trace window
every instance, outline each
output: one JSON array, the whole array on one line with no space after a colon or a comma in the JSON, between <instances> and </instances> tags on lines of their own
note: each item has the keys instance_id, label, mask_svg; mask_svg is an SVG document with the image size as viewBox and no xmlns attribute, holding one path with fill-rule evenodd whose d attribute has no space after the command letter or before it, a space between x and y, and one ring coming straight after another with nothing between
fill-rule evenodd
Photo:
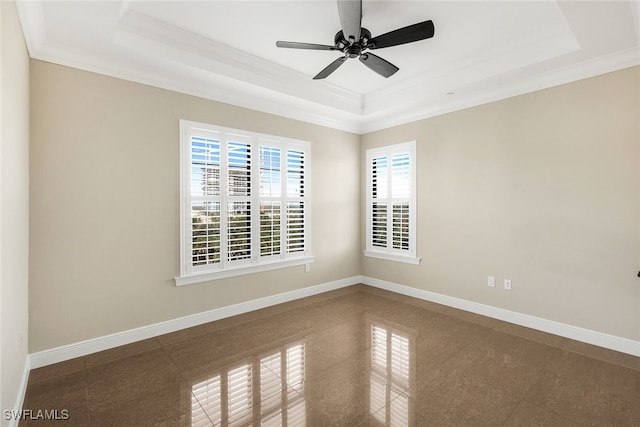
<instances>
[{"instance_id":1,"label":"window","mask_svg":"<svg viewBox=\"0 0 640 427\"><path fill-rule=\"evenodd\" d=\"M380 258L416 264L420 261L416 254L416 184L415 141L406 143L366 150L367 180L366 211L367 215L366 242L365 256Z\"/></svg>"},{"instance_id":2,"label":"window","mask_svg":"<svg viewBox=\"0 0 640 427\"><path fill-rule=\"evenodd\" d=\"M175 279L177 286L273 269L311 263L314 259L310 254L310 143L181 120L180 124L181 142L181 276Z\"/></svg>"}]
</instances>

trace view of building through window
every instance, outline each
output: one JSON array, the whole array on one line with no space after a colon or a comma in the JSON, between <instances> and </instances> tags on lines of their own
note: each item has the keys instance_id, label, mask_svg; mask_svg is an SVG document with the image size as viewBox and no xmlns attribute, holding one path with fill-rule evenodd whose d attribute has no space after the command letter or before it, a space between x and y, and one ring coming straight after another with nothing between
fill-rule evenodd
<instances>
[{"instance_id":1,"label":"view of building through window","mask_svg":"<svg viewBox=\"0 0 640 427\"><path fill-rule=\"evenodd\" d=\"M267 262L271 263L309 255L310 230L308 210L310 196L308 182L309 147L307 142L274 137L182 121L183 180L188 182L188 192L183 184L183 198L187 204L183 209L183 247L188 253L183 253L183 276L204 271L222 270Z\"/></svg>"}]
</instances>

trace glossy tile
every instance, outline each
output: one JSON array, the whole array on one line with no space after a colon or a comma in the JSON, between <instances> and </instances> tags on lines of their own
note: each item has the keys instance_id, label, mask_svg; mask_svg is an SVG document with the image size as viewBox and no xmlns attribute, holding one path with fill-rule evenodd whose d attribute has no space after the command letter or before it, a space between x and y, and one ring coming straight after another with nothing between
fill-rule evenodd
<instances>
[{"instance_id":1,"label":"glossy tile","mask_svg":"<svg viewBox=\"0 0 640 427\"><path fill-rule=\"evenodd\" d=\"M85 371L80 371L40 381L29 385L27 391L24 402L23 409L32 411L45 410L66 410L73 411L87 406L87 384Z\"/></svg>"},{"instance_id":2,"label":"glossy tile","mask_svg":"<svg viewBox=\"0 0 640 427\"><path fill-rule=\"evenodd\" d=\"M138 399L146 395L154 393L180 381L177 368L164 350L160 348L102 364L86 370L88 406L91 411L101 411L111 406Z\"/></svg>"},{"instance_id":3,"label":"glossy tile","mask_svg":"<svg viewBox=\"0 0 640 427\"><path fill-rule=\"evenodd\" d=\"M90 416L87 406L80 406L66 410L54 410L47 413L47 410L35 411L29 413L25 413L24 419L19 422L19 427L32 426L48 426L57 427L55 426L84 427L90 425Z\"/></svg>"},{"instance_id":4,"label":"glossy tile","mask_svg":"<svg viewBox=\"0 0 640 427\"><path fill-rule=\"evenodd\" d=\"M324 375L325 371L333 367L344 360L333 351L330 343L320 342L313 334L304 339L306 349L305 360L305 375L307 379L309 379L317 375Z\"/></svg>"},{"instance_id":5,"label":"glossy tile","mask_svg":"<svg viewBox=\"0 0 640 427\"><path fill-rule=\"evenodd\" d=\"M88 355L84 357L86 368L90 368L95 366L101 364L124 358L130 356L147 351L160 348L161 344L157 338L151 338L103 351Z\"/></svg>"},{"instance_id":6,"label":"glossy tile","mask_svg":"<svg viewBox=\"0 0 640 427\"><path fill-rule=\"evenodd\" d=\"M369 287L358 285L220 320L39 369L31 372L24 409L68 409L70 418L64 425L93 426L245 426L249 425L310 427L315 426L533 426L537 425L568 426L585 425L640 426L640 380L639 359L471 313ZM52 421L24 419L19 426L52 425Z\"/></svg>"},{"instance_id":7,"label":"glossy tile","mask_svg":"<svg viewBox=\"0 0 640 427\"><path fill-rule=\"evenodd\" d=\"M250 355L230 333L221 330L186 340L163 347L175 365L182 378L188 382L196 382L203 378L205 378L211 373L238 360L244 359Z\"/></svg>"},{"instance_id":8,"label":"glossy tile","mask_svg":"<svg viewBox=\"0 0 640 427\"><path fill-rule=\"evenodd\" d=\"M484 316L474 313L454 308L448 308L442 311L442 313L447 315L453 317L483 326L487 327L492 328L498 325L499 320Z\"/></svg>"},{"instance_id":9,"label":"glossy tile","mask_svg":"<svg viewBox=\"0 0 640 427\"><path fill-rule=\"evenodd\" d=\"M640 357L636 357L631 355L607 349L589 344L568 339L565 339L562 348L568 351L580 354L597 359L640 371Z\"/></svg>"},{"instance_id":10,"label":"glossy tile","mask_svg":"<svg viewBox=\"0 0 640 427\"><path fill-rule=\"evenodd\" d=\"M327 313L321 308L315 305L311 305L290 310L277 315L277 321L282 325L293 326L296 332L308 334L324 330L340 325L342 321L340 318Z\"/></svg>"},{"instance_id":11,"label":"glossy tile","mask_svg":"<svg viewBox=\"0 0 640 427\"><path fill-rule=\"evenodd\" d=\"M473 378L457 374L453 375L445 371L434 377L430 383L418 391L415 400L417 425L428 425L433 417L444 418L446 424L462 426L495 426L503 424L519 403L520 399L501 389L484 383Z\"/></svg>"},{"instance_id":12,"label":"glossy tile","mask_svg":"<svg viewBox=\"0 0 640 427\"><path fill-rule=\"evenodd\" d=\"M568 339L559 336L540 331L506 322L499 321L494 327L495 330L507 333L533 341L556 347L563 347Z\"/></svg>"},{"instance_id":13,"label":"glossy tile","mask_svg":"<svg viewBox=\"0 0 640 427\"><path fill-rule=\"evenodd\" d=\"M547 371L532 389L525 399L528 403L583 425L591 425L634 426L640 424L640 408L637 400L631 400L621 395L588 383L582 377L581 380L559 376Z\"/></svg>"},{"instance_id":14,"label":"glossy tile","mask_svg":"<svg viewBox=\"0 0 640 427\"><path fill-rule=\"evenodd\" d=\"M223 329L232 326L238 325L265 317L260 312L254 311L226 318L185 329L162 335L157 338L162 345L168 345L187 339L203 335Z\"/></svg>"},{"instance_id":15,"label":"glossy tile","mask_svg":"<svg viewBox=\"0 0 640 427\"><path fill-rule=\"evenodd\" d=\"M612 393L620 395L637 402L640 402L640 373L636 370L568 351L561 350L546 364L545 369L558 376L573 379L586 386L591 386L608 391Z\"/></svg>"},{"instance_id":16,"label":"glossy tile","mask_svg":"<svg viewBox=\"0 0 640 427\"><path fill-rule=\"evenodd\" d=\"M29 374L29 384L36 383L47 379L51 379L59 376L81 371L85 370L85 361L83 357L79 357L74 359L31 370Z\"/></svg>"},{"instance_id":17,"label":"glossy tile","mask_svg":"<svg viewBox=\"0 0 640 427\"><path fill-rule=\"evenodd\" d=\"M570 427L579 427L581 424L574 422L555 413L549 410L537 407L525 401L521 401L509 417L503 427L538 427L547 426Z\"/></svg>"},{"instance_id":18,"label":"glossy tile","mask_svg":"<svg viewBox=\"0 0 640 427\"><path fill-rule=\"evenodd\" d=\"M386 389L391 386L388 380L384 375L372 375L367 355L363 354L336 365L322 375L313 377L306 382L304 392L306 401L307 425L312 426L356 426L366 420L371 413L375 413L386 404L385 397Z\"/></svg>"},{"instance_id":19,"label":"glossy tile","mask_svg":"<svg viewBox=\"0 0 640 427\"><path fill-rule=\"evenodd\" d=\"M309 339L323 348L327 349L342 360L355 356L370 346L370 340L367 339L367 335L364 331L363 321L359 320L340 324L331 328L320 331L309 335Z\"/></svg>"},{"instance_id":20,"label":"glossy tile","mask_svg":"<svg viewBox=\"0 0 640 427\"><path fill-rule=\"evenodd\" d=\"M168 427L191 426L193 414L191 389L184 383L172 383L167 386L148 390L144 393L129 393L126 398L115 401L109 405L91 412L91 426L127 426L131 427L142 426L164 426ZM205 418L200 419L200 425L214 425ZM199 419L196 411L196 420Z\"/></svg>"}]
</instances>

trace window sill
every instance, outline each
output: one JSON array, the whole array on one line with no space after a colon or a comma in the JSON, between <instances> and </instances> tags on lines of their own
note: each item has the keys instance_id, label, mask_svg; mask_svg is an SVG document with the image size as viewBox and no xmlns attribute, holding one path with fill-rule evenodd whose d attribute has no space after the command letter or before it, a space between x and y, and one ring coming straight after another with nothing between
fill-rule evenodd
<instances>
[{"instance_id":1,"label":"window sill","mask_svg":"<svg viewBox=\"0 0 640 427\"><path fill-rule=\"evenodd\" d=\"M421 258L417 257L403 255L393 254L382 252L366 250L364 252L364 256L368 257L387 260L411 264L414 265L419 265Z\"/></svg>"},{"instance_id":2,"label":"window sill","mask_svg":"<svg viewBox=\"0 0 640 427\"><path fill-rule=\"evenodd\" d=\"M253 265L244 265L223 270L203 272L190 275L177 277L174 279L177 286L181 286L194 284L217 280L262 272L314 263L315 256L305 256L303 257Z\"/></svg>"}]
</instances>

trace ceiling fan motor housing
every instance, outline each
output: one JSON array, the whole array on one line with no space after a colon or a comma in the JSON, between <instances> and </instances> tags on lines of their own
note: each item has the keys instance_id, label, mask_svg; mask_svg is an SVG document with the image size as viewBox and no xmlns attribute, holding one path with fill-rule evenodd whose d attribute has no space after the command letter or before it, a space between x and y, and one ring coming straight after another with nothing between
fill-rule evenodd
<instances>
[{"instance_id":1,"label":"ceiling fan motor housing","mask_svg":"<svg viewBox=\"0 0 640 427\"><path fill-rule=\"evenodd\" d=\"M351 44L345 38L342 30L336 33L334 40L335 46L344 53L347 57L352 58L356 58L360 56L364 50L368 48L368 44L371 37L370 31L365 28L361 28L361 35L360 40Z\"/></svg>"}]
</instances>

